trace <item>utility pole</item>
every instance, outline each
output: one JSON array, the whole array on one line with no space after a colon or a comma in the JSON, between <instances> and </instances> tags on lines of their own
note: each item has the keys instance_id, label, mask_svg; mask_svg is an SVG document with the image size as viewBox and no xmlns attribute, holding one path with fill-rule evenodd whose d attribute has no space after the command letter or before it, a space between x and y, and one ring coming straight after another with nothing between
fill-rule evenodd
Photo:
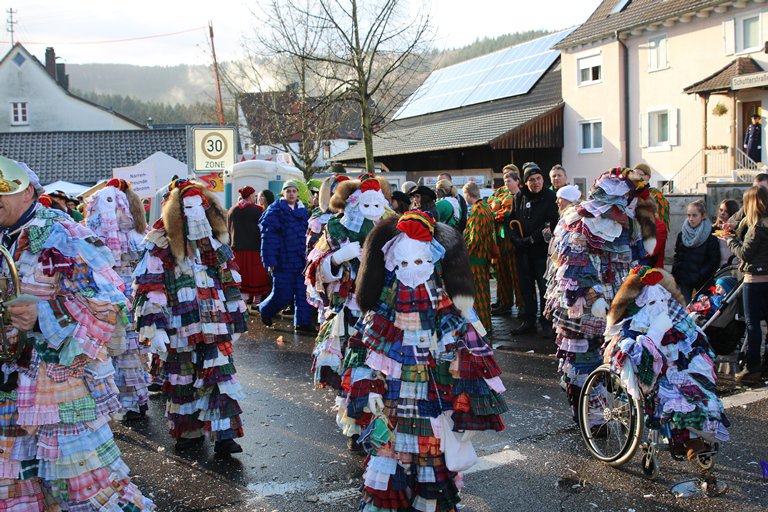
<instances>
[{"instance_id":1,"label":"utility pole","mask_svg":"<svg viewBox=\"0 0 768 512\"><path fill-rule=\"evenodd\" d=\"M12 47L15 43L14 32L14 25L18 23L18 21L13 19L14 14L19 13L12 8L5 10L9 16L6 22L6 30L10 35L10 39Z\"/></svg>"},{"instance_id":2,"label":"utility pole","mask_svg":"<svg viewBox=\"0 0 768 512\"><path fill-rule=\"evenodd\" d=\"M218 68L214 43L214 36L212 23L209 19L209 34L212 53L213 60L214 78L216 83L217 99L217 107L220 126L223 126L224 122L221 89L218 73Z\"/></svg>"}]
</instances>

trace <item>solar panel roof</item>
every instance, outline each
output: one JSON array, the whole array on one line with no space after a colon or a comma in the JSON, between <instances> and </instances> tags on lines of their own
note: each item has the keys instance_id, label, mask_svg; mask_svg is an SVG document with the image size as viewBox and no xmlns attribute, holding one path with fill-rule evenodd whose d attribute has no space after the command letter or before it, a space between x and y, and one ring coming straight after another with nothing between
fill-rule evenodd
<instances>
[{"instance_id":1,"label":"solar panel roof","mask_svg":"<svg viewBox=\"0 0 768 512\"><path fill-rule=\"evenodd\" d=\"M502 50L451 66L434 71L395 114L394 119L402 119L528 93L545 72L559 56L561 52L550 49L574 30L571 28Z\"/></svg>"}]
</instances>

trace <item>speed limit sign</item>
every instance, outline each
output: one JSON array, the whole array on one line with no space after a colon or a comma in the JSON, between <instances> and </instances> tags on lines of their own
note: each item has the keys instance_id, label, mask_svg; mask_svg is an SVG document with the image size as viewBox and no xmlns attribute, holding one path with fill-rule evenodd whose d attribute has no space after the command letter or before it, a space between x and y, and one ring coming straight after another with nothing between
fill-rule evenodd
<instances>
[{"instance_id":1,"label":"speed limit sign","mask_svg":"<svg viewBox=\"0 0 768 512\"><path fill-rule=\"evenodd\" d=\"M216 128L193 128L193 139L194 155L193 170L198 173L222 172L235 163L235 157L236 151L234 143L235 137L234 128L224 127Z\"/></svg>"}]
</instances>

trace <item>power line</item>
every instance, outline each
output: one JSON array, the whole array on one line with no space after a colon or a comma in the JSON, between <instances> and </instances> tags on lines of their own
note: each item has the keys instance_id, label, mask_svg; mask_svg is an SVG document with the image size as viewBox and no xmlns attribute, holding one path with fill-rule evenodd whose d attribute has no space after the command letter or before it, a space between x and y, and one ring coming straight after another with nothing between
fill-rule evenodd
<instances>
[{"instance_id":1,"label":"power line","mask_svg":"<svg viewBox=\"0 0 768 512\"><path fill-rule=\"evenodd\" d=\"M129 38L95 41L74 41L64 42L48 41L42 42L28 41L24 41L23 44L28 45L45 45L49 46L56 45L92 45L118 43L167 37L203 30L208 29L207 25L174 32ZM8 30L11 32L11 39L10 43L13 44L13 34L12 30ZM10 41L0 41L0 43L7 43ZM17 21L12 22L17 24Z\"/></svg>"}]
</instances>

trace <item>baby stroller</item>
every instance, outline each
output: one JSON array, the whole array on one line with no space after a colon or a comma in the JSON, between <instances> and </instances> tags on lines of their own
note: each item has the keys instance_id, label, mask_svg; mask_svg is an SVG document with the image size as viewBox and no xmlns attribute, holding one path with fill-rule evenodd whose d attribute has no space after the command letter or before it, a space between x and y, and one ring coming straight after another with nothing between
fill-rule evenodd
<instances>
[{"instance_id":1,"label":"baby stroller","mask_svg":"<svg viewBox=\"0 0 768 512\"><path fill-rule=\"evenodd\" d=\"M659 473L658 452L667 447L674 460L686 460L686 453L678 451L679 442L672 443L673 435L667 422L662 423L654 413L654 405L657 401L659 391L658 386L652 391L646 391L635 397L628 389L617 372L607 361L588 376L581 390L578 407L578 419L581 435L591 455L602 462L615 467L621 466L632 460L639 446L643 448L642 471L647 478L655 479ZM713 338L716 353L731 353L744 331L744 322L737 319L741 289L738 285L722 302L720 308L698 328ZM703 449L694 451L691 460L700 470L707 472L713 468L720 443L714 441ZM732 275L733 266L717 271L721 275ZM678 305L680 318L687 318L684 310ZM695 330L689 318L690 329Z\"/></svg>"},{"instance_id":2,"label":"baby stroller","mask_svg":"<svg viewBox=\"0 0 768 512\"><path fill-rule=\"evenodd\" d=\"M730 355L740 348L746 329L743 311L742 293L743 287L743 276L734 262L736 256L731 256L727 263L719 269L715 273L693 296L692 302L688 306L689 312L699 295L708 293L715 285L718 279L725 277L732 277L739 283L723 298L719 308L707 318L697 318L697 323L707 336L709 343L719 359Z\"/></svg>"}]
</instances>

